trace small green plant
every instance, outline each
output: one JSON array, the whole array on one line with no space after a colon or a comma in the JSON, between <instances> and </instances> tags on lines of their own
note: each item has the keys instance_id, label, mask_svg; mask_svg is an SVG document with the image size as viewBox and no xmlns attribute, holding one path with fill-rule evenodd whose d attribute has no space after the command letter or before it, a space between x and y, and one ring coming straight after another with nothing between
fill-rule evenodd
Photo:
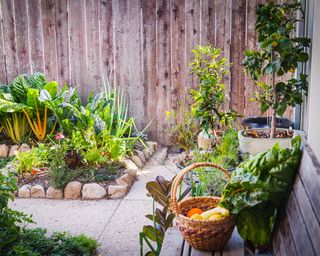
<instances>
[{"instance_id":1,"label":"small green plant","mask_svg":"<svg viewBox=\"0 0 320 256\"><path fill-rule=\"evenodd\" d=\"M197 135L199 131L199 127L198 123L194 119L193 114L187 110L186 106L182 105L180 108L179 112L182 116L181 121L179 118L177 112L166 112L169 123L175 123L171 127L171 143L176 146L184 150L189 153L191 149L196 148L197 144Z\"/></svg>"},{"instance_id":2,"label":"small green plant","mask_svg":"<svg viewBox=\"0 0 320 256\"><path fill-rule=\"evenodd\" d=\"M223 83L223 78L228 72L229 65L226 58L220 58L221 50L210 46L199 46L199 44L193 52L195 55L195 59L190 63L191 69L192 67L191 73L196 75L199 80L199 90L191 90L191 93L194 99L194 103L192 106L192 111L194 116L199 122L201 127L210 138L210 132L217 126L229 126L233 120L235 120L238 115L236 111L232 109L228 111L226 109L225 85Z\"/></svg>"},{"instance_id":3,"label":"small green plant","mask_svg":"<svg viewBox=\"0 0 320 256\"><path fill-rule=\"evenodd\" d=\"M288 106L294 106L303 102L302 92L307 92L307 75L301 72L298 79L294 77L295 71L299 63L306 63L310 57L306 51L310 44L310 38L297 37L295 32L297 21L297 12L303 13L300 2L296 1L290 4L275 4L272 0L268 4L264 5L260 4L257 8L256 12L257 18L256 25L256 29L258 33L259 50L247 50L244 52L245 58L243 62L245 70L251 77L255 83L257 90L254 98L260 103L260 109L263 114L270 108L272 112L272 116L270 137L274 139L277 126L276 115L282 116L285 112ZM262 76L270 76L272 83L267 83L261 80ZM287 81L285 77L290 77Z\"/></svg>"},{"instance_id":4,"label":"small green plant","mask_svg":"<svg viewBox=\"0 0 320 256\"><path fill-rule=\"evenodd\" d=\"M33 168L41 168L47 166L49 161L49 153L50 149L49 148L46 144L41 143L37 146L39 147L34 147L28 152L26 152L18 153L16 157L17 161L16 162L16 168L18 173L26 173L31 172Z\"/></svg>"},{"instance_id":5,"label":"small green plant","mask_svg":"<svg viewBox=\"0 0 320 256\"><path fill-rule=\"evenodd\" d=\"M188 165L197 162L211 162L222 166L227 169L236 167L239 163L239 146L238 139L237 130L233 129L227 129L223 134L220 141L216 146L216 148L212 151L202 151L196 150L192 152L191 159L185 164ZM192 195L195 196L207 195L214 196L220 196L224 188L227 183L227 177L220 171L209 167L207 168L198 168L194 174L190 176L191 180L192 191Z\"/></svg>"},{"instance_id":6,"label":"small green plant","mask_svg":"<svg viewBox=\"0 0 320 256\"><path fill-rule=\"evenodd\" d=\"M148 196L151 196L153 199L153 209L152 213L145 216L152 221L152 225L148 225L144 226L142 231L139 235L140 245L140 255L143 256L143 246L144 242L147 244L150 250L144 255L156 255L154 256L160 255L160 253L165 233L168 228L172 226L172 224L175 214L171 212L170 204L172 181L165 180L162 176L158 176L155 181L148 182L146 187L148 191ZM155 202L159 204L163 208L155 208ZM156 247L151 244L156 243Z\"/></svg>"}]
</instances>

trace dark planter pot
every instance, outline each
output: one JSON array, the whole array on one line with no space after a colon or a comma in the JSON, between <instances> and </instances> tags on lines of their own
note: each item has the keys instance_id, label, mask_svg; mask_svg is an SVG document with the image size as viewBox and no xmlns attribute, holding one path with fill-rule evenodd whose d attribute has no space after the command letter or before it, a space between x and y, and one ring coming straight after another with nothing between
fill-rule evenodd
<instances>
[{"instance_id":1,"label":"dark planter pot","mask_svg":"<svg viewBox=\"0 0 320 256\"><path fill-rule=\"evenodd\" d=\"M254 129L258 128L263 129L270 128L271 122L271 117L250 117L242 120L242 124L245 129ZM283 128L287 129L291 127L293 127L293 122L287 118L277 118L277 128Z\"/></svg>"}]
</instances>

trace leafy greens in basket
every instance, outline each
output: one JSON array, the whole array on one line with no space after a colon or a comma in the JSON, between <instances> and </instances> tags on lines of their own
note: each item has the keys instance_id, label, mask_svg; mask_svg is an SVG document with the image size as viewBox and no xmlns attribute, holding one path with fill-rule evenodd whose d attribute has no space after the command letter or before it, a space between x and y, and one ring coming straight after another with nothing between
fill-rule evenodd
<instances>
[{"instance_id":1,"label":"leafy greens in basket","mask_svg":"<svg viewBox=\"0 0 320 256\"><path fill-rule=\"evenodd\" d=\"M242 163L233 173L229 182L224 189L220 205L228 209L231 213L238 214L237 223L236 223L238 231L244 240L248 240L257 245L263 245L270 242L275 218L276 209L284 205L293 185L294 179L300 163L301 155L300 145L301 141L301 137L295 137L292 141L291 149L283 149L277 144L272 148L265 152L259 154Z\"/></svg>"}]
</instances>

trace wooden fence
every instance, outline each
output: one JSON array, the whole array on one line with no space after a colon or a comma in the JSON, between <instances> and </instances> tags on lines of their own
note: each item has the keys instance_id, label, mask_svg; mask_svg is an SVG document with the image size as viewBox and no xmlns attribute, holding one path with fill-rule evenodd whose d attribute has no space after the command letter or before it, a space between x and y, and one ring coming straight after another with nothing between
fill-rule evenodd
<instances>
[{"instance_id":1,"label":"wooden fence","mask_svg":"<svg viewBox=\"0 0 320 256\"><path fill-rule=\"evenodd\" d=\"M107 79L126 93L130 108L130 114L135 115L139 129L153 121L148 130L150 137L164 143L167 142L169 124L166 120L165 111L170 110L180 111L179 106L189 102L188 97L190 88L197 86L196 80L189 74L189 64L193 57L191 50L198 44L210 44L223 50L223 54L232 62L230 74L225 80L230 98L228 105L244 115L259 115L258 105L249 101L254 89L250 80L244 76L241 64L244 48L256 48L255 17L255 6L267 0L65 0L0 0L1 15L0 38L0 82L5 83L10 82L18 73L44 72L48 78L59 81L60 85L64 83L78 86L82 97L86 97L91 90L97 91Z\"/></svg>"}]
</instances>

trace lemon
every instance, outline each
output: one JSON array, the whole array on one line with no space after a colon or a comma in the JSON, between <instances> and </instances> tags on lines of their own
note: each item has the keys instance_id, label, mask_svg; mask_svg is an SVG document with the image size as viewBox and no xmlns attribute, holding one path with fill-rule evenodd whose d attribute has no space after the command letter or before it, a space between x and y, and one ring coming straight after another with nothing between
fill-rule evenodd
<instances>
[{"instance_id":1,"label":"lemon","mask_svg":"<svg viewBox=\"0 0 320 256\"><path fill-rule=\"evenodd\" d=\"M217 214L210 215L212 216L208 219L211 220L219 220L223 218L223 216L222 215L217 213Z\"/></svg>"},{"instance_id":2,"label":"lemon","mask_svg":"<svg viewBox=\"0 0 320 256\"><path fill-rule=\"evenodd\" d=\"M200 214L196 213L197 214L194 214L189 218L194 219L203 220L203 218Z\"/></svg>"},{"instance_id":3,"label":"lemon","mask_svg":"<svg viewBox=\"0 0 320 256\"><path fill-rule=\"evenodd\" d=\"M216 214L220 214L222 217L226 217L230 215L229 211L226 209L222 207L216 207L212 209L204 212L200 215L204 218L202 219L209 219L212 215Z\"/></svg>"}]
</instances>

